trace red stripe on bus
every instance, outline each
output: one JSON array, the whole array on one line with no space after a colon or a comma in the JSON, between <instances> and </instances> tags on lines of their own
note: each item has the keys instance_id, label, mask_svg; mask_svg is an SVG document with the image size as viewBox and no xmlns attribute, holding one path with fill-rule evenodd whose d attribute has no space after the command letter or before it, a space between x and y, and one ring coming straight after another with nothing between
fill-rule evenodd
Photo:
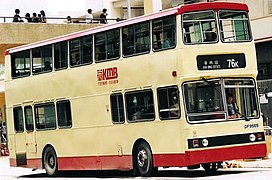
<instances>
[{"instance_id":1,"label":"red stripe on bus","mask_svg":"<svg viewBox=\"0 0 272 180\"><path fill-rule=\"evenodd\" d=\"M58 166L59 170L100 170L105 169L103 170L110 169L132 169L132 157L130 156L89 156L85 157L62 157L58 158Z\"/></svg>"},{"instance_id":2,"label":"red stripe on bus","mask_svg":"<svg viewBox=\"0 0 272 180\"><path fill-rule=\"evenodd\" d=\"M9 158L10 167L16 167L17 166L16 161L17 160L13 158Z\"/></svg>"},{"instance_id":3,"label":"red stripe on bus","mask_svg":"<svg viewBox=\"0 0 272 180\"><path fill-rule=\"evenodd\" d=\"M12 167L22 167L29 168L38 169L42 169L42 165L41 160L40 158L31 159L27 159L27 165L17 165L16 159L12 158L9 159L10 165Z\"/></svg>"},{"instance_id":4,"label":"red stripe on bus","mask_svg":"<svg viewBox=\"0 0 272 180\"><path fill-rule=\"evenodd\" d=\"M211 2L207 3L203 2L204 3L200 3L185 5L180 7L178 11L178 14L180 14L188 12L192 12L208 10L213 10L217 12L219 10L239 10L249 12L248 6L245 4L240 3L222 2Z\"/></svg>"},{"instance_id":5,"label":"red stripe on bus","mask_svg":"<svg viewBox=\"0 0 272 180\"><path fill-rule=\"evenodd\" d=\"M170 154L154 155L154 166L187 166L204 163L207 162L213 162L230 160L241 159L250 158L265 157L266 155L266 144L260 144L256 145L252 145L242 146L223 148L204 150L188 151L184 154Z\"/></svg>"},{"instance_id":6,"label":"red stripe on bus","mask_svg":"<svg viewBox=\"0 0 272 180\"><path fill-rule=\"evenodd\" d=\"M154 166L163 167L184 167L192 165L204 163L230 160L250 158L257 158L266 156L266 144L260 144L256 145L249 145L233 147L214 149L204 150L186 151L186 153L174 154L154 154ZM122 156L115 155L111 156L97 156L75 157L58 157L58 170L99 170L122 169L132 169L132 156L130 155ZM19 167L25 167L30 168L41 169L41 158L27 160L27 165L21 166ZM10 158L10 166L15 167L17 166L16 159Z\"/></svg>"}]
</instances>

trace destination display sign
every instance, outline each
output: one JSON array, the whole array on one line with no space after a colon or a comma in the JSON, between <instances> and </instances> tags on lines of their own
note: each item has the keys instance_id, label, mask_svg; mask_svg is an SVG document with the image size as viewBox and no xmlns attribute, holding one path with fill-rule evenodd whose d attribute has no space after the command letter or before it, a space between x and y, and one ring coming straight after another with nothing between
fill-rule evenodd
<instances>
[{"instance_id":1,"label":"destination display sign","mask_svg":"<svg viewBox=\"0 0 272 180\"><path fill-rule=\"evenodd\" d=\"M224 69L228 69L245 68L246 66L245 55L243 54L223 54L219 55L201 55L197 56L197 64L198 70L213 70Z\"/></svg>"}]
</instances>

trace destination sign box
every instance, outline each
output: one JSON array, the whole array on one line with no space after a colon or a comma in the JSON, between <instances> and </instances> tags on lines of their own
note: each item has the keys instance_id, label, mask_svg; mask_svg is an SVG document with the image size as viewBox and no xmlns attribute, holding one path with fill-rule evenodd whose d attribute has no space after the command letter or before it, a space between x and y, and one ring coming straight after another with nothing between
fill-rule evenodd
<instances>
[{"instance_id":1,"label":"destination sign box","mask_svg":"<svg viewBox=\"0 0 272 180\"><path fill-rule=\"evenodd\" d=\"M223 54L219 55L201 55L197 56L197 64L198 70L211 70L224 69L228 69L245 68L246 66L245 55L243 54Z\"/></svg>"}]
</instances>

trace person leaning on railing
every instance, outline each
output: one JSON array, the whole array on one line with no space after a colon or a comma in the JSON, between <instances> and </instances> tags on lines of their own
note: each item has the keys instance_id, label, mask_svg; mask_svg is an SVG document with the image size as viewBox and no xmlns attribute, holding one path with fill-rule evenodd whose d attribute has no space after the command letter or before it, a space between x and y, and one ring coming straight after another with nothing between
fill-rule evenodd
<instances>
[{"instance_id":1,"label":"person leaning on railing","mask_svg":"<svg viewBox=\"0 0 272 180\"><path fill-rule=\"evenodd\" d=\"M20 14L20 10L19 9L15 9L15 14L13 18L13 22L24 22L21 18L19 14Z\"/></svg>"}]
</instances>

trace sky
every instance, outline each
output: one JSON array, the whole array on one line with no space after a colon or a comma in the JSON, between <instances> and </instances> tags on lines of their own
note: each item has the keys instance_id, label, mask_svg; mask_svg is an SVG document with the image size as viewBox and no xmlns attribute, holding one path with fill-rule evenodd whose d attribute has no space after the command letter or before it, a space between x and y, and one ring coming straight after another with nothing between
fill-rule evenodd
<instances>
[{"instance_id":1,"label":"sky","mask_svg":"<svg viewBox=\"0 0 272 180\"><path fill-rule=\"evenodd\" d=\"M36 12L38 14L41 10L45 10L46 16L51 17L67 17L68 15L73 16L78 16L86 14L87 5L87 0L0 0L1 5L0 8L0 16L8 16L13 17L15 13L14 10L16 9L20 9L20 16L23 17L26 13L30 13L32 15L33 12Z\"/></svg>"}]
</instances>

